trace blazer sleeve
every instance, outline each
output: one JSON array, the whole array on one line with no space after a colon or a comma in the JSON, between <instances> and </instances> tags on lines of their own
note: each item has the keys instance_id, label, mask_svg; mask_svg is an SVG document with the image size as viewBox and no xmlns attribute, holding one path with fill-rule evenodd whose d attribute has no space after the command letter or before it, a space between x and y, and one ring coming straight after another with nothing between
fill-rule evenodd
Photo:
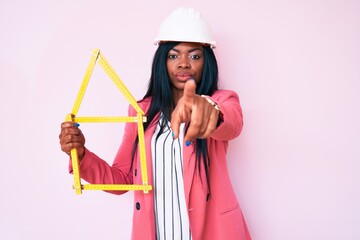
<instances>
[{"instance_id":1,"label":"blazer sleeve","mask_svg":"<svg viewBox=\"0 0 360 240\"><path fill-rule=\"evenodd\" d=\"M243 125L243 120L242 109L240 105L239 97L234 91L226 90L219 90L214 93L210 98L218 105L223 115L223 121L212 134L210 138L221 141L228 141L235 138L240 135Z\"/></svg>"}]
</instances>

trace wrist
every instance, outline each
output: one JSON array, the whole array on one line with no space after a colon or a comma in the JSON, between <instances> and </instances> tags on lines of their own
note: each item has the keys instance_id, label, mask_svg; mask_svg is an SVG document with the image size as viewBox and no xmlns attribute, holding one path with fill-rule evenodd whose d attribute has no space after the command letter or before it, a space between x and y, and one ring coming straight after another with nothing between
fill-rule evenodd
<instances>
[{"instance_id":1,"label":"wrist","mask_svg":"<svg viewBox=\"0 0 360 240\"><path fill-rule=\"evenodd\" d=\"M209 96L205 95L202 95L200 96L207 100L207 102L209 102L218 112L218 119L216 127L217 127L224 121L223 114L221 111L221 110L217 103L212 100Z\"/></svg>"}]
</instances>

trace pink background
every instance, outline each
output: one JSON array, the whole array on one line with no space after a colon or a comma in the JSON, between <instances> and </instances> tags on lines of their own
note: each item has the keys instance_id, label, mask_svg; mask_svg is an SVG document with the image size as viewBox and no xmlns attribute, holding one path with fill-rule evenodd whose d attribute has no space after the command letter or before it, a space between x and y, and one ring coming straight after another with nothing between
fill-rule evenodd
<instances>
[{"instance_id":1,"label":"pink background","mask_svg":"<svg viewBox=\"0 0 360 240\"><path fill-rule=\"evenodd\" d=\"M139 1L0 1L0 102L1 106L0 143L1 158L0 177L0 239L130 239L133 193L119 197L101 192L86 192L78 197L72 189L72 176L67 173L67 156L60 151L58 140L60 124L71 109L87 66L92 48L100 48L106 57L136 98L142 98L147 86L153 53L157 49L152 43L162 19L178 6L192 6L201 11L212 27L219 47L215 50L219 62L222 87L233 89L240 94L245 124L242 136L231 142L229 152L229 169L233 183L254 240L347 239L360 239L360 105L360 2L351 0L305 1L296 0L216 1L195 0L191 1ZM108 115L126 115L127 102L97 65L79 114ZM87 138L87 146L111 162L121 139L123 124L81 124Z\"/></svg>"}]
</instances>

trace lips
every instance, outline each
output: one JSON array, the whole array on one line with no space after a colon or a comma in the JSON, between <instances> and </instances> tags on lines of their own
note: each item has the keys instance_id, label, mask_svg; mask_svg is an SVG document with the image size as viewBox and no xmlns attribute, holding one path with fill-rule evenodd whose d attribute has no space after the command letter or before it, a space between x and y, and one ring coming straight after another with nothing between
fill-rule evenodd
<instances>
[{"instance_id":1,"label":"lips","mask_svg":"<svg viewBox=\"0 0 360 240\"><path fill-rule=\"evenodd\" d=\"M193 75L191 73L187 72L179 72L175 74L176 79L179 81L187 81L193 78Z\"/></svg>"}]
</instances>

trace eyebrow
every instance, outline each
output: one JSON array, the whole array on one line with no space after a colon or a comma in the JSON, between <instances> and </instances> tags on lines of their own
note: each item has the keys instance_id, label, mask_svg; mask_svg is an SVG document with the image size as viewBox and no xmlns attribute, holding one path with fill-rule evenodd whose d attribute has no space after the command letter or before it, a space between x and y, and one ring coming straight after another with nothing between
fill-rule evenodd
<instances>
[{"instance_id":1,"label":"eyebrow","mask_svg":"<svg viewBox=\"0 0 360 240\"><path fill-rule=\"evenodd\" d=\"M188 49L188 53L190 53L198 50L203 51L202 48L196 47L197 48L193 48L189 50ZM170 50L177 52L178 53L181 51L179 50L174 47L175 48L173 48Z\"/></svg>"}]
</instances>

